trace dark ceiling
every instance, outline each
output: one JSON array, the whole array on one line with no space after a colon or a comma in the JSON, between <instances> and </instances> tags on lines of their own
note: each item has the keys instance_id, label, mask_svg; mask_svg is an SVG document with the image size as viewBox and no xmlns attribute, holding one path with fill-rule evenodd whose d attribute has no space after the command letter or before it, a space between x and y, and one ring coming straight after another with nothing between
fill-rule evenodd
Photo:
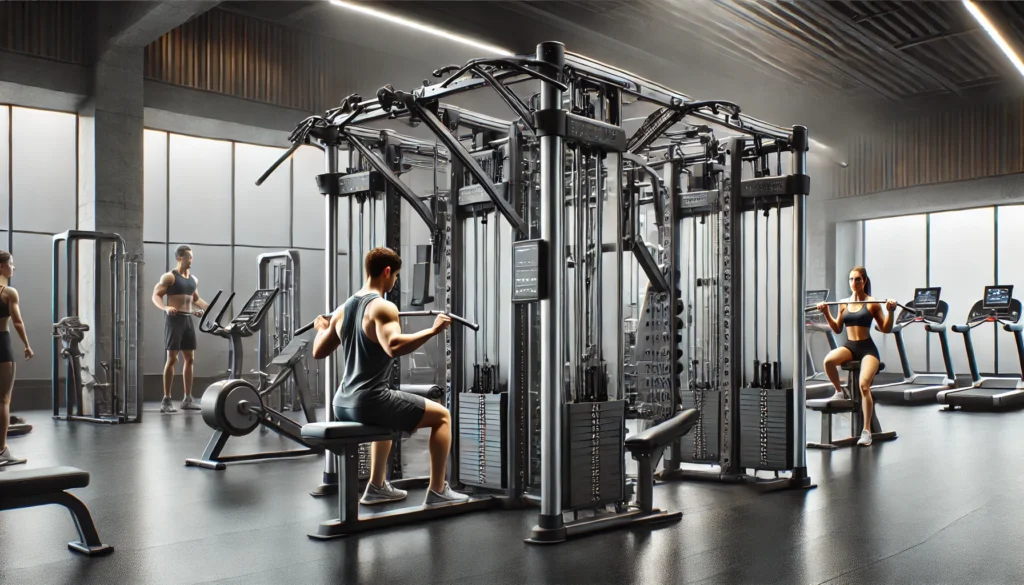
<instances>
[{"instance_id":1,"label":"dark ceiling","mask_svg":"<svg viewBox=\"0 0 1024 585\"><path fill-rule=\"evenodd\" d=\"M959 2L905 2L819 1L785 2L716 0L575 0L528 2L413 1L381 0L369 4L410 15L521 52L562 29L583 28L608 41L685 65L688 55L696 50L739 65L753 68L825 94L839 94L852 99L878 99L893 103L904 103L921 98L970 95L975 89L999 87L1016 94L1024 88L1024 80ZM334 36L353 34L334 26L341 11L325 2L280 2L248 1L222 3L223 8ZM1013 2L982 2L978 3L1013 45L1024 48L1024 4ZM369 39L354 39L362 45Z\"/></svg>"}]
</instances>

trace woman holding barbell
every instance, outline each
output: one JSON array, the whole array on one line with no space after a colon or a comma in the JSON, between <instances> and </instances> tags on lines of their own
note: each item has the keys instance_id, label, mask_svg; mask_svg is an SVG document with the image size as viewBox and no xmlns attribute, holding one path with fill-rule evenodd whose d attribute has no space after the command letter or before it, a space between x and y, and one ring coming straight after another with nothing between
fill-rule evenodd
<instances>
[{"instance_id":1,"label":"woman holding barbell","mask_svg":"<svg viewBox=\"0 0 1024 585\"><path fill-rule=\"evenodd\" d=\"M847 329L847 340L844 345L830 352L824 360L824 368L836 391L833 400L845 398L837 369L843 363L854 360L861 361L860 378L864 426L858 445L868 446L872 444L871 425L874 407L871 391L873 379L879 368L879 352L870 335L870 327L873 319L883 333L889 333L892 329L897 302L891 298L883 302L871 297L871 282L864 266L857 266L850 271L849 280L852 296L839 306L839 316L834 318L827 303L819 303L816 308L823 313L831 329L838 334L845 325ZM883 313L882 304L886 307Z\"/></svg>"}]
</instances>

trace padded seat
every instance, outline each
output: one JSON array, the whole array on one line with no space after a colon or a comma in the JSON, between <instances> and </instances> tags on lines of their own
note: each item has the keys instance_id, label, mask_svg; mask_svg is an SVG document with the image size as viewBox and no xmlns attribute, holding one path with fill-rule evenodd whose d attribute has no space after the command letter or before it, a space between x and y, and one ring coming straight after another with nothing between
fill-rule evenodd
<instances>
[{"instance_id":1,"label":"padded seat","mask_svg":"<svg viewBox=\"0 0 1024 585\"><path fill-rule=\"evenodd\" d=\"M650 452L668 445L678 438L687 434L698 421L699 417L698 411L694 409L688 409L667 420L644 431L630 436L624 440L625 448L630 451L646 451Z\"/></svg>"},{"instance_id":2,"label":"padded seat","mask_svg":"<svg viewBox=\"0 0 1024 585\"><path fill-rule=\"evenodd\" d=\"M302 438L310 444L327 447L346 444L371 442L391 439L396 431L382 427L369 426L354 422L333 421L329 422L311 423L304 425L301 430Z\"/></svg>"},{"instance_id":3,"label":"padded seat","mask_svg":"<svg viewBox=\"0 0 1024 585\"><path fill-rule=\"evenodd\" d=\"M861 361L857 360L851 360L841 364L841 369L845 371L859 371L861 367ZM879 362L878 372L884 371L885 367L885 362Z\"/></svg>"},{"instance_id":4,"label":"padded seat","mask_svg":"<svg viewBox=\"0 0 1024 585\"><path fill-rule=\"evenodd\" d=\"M806 401L807 408L811 410L827 414L831 414L849 412L853 412L856 408L856 404L853 400L847 399L836 400L822 399L817 400L810 400Z\"/></svg>"},{"instance_id":5,"label":"padded seat","mask_svg":"<svg viewBox=\"0 0 1024 585\"><path fill-rule=\"evenodd\" d=\"M0 472L0 500L25 496L57 492L89 486L90 476L88 472L69 466L55 466L42 468L14 470Z\"/></svg>"},{"instance_id":6,"label":"padded seat","mask_svg":"<svg viewBox=\"0 0 1024 585\"><path fill-rule=\"evenodd\" d=\"M444 391L440 386L433 384L402 384L398 387L400 391L409 393L420 396L426 399L435 400L444 396Z\"/></svg>"},{"instance_id":7,"label":"padded seat","mask_svg":"<svg viewBox=\"0 0 1024 585\"><path fill-rule=\"evenodd\" d=\"M110 554L114 548L101 542L87 505L66 490L89 486L90 474L83 470L68 466L51 467L10 471L0 471L0 511L20 509L45 505L62 505L72 513L80 540L68 543L69 550L89 556L96 556Z\"/></svg>"}]
</instances>

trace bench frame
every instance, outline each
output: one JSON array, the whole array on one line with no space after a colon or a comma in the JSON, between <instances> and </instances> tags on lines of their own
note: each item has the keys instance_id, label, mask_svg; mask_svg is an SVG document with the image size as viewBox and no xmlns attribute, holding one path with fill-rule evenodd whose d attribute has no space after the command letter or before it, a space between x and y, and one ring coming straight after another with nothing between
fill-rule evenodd
<instances>
[{"instance_id":1,"label":"bench frame","mask_svg":"<svg viewBox=\"0 0 1024 585\"><path fill-rule=\"evenodd\" d=\"M853 361L842 364L842 368L848 372L847 390L851 395L851 399L845 400L833 400L807 401L807 407L821 413L821 437L822 443L807 442L807 448L830 450L856 445L863 427L863 417L862 398L860 390L860 361ZM850 436L838 439L833 439L832 414L851 412ZM876 407L871 422L872 442L894 441L897 437L896 431L883 431L878 418ZM880 366L879 371L883 370L885 366Z\"/></svg>"},{"instance_id":2,"label":"bench frame","mask_svg":"<svg viewBox=\"0 0 1024 585\"><path fill-rule=\"evenodd\" d=\"M68 543L69 550L88 556L100 556L109 554L113 552L113 547L102 543L88 507L77 497L66 491L55 491L51 492L6 498L0 502L0 511L19 509L53 504L63 506L70 511L79 535L79 540Z\"/></svg>"}]
</instances>

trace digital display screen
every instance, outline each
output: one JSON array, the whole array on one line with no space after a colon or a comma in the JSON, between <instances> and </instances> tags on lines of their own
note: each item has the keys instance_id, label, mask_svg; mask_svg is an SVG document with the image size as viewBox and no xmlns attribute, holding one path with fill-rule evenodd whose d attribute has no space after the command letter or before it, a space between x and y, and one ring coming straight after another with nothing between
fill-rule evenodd
<instances>
[{"instance_id":1,"label":"digital display screen","mask_svg":"<svg viewBox=\"0 0 1024 585\"><path fill-rule=\"evenodd\" d=\"M986 286L984 296L983 307L987 309L995 309L1008 308L1012 297L1013 285L1008 286Z\"/></svg>"},{"instance_id":2,"label":"digital display screen","mask_svg":"<svg viewBox=\"0 0 1024 585\"><path fill-rule=\"evenodd\" d=\"M260 289L253 294L247 302L240 313L231 321L236 322L246 320L253 315L258 313L276 293L276 289Z\"/></svg>"},{"instance_id":3,"label":"digital display screen","mask_svg":"<svg viewBox=\"0 0 1024 585\"><path fill-rule=\"evenodd\" d=\"M921 311L927 311L936 309L939 303L941 287L931 287L927 288L915 288L914 308Z\"/></svg>"}]
</instances>

